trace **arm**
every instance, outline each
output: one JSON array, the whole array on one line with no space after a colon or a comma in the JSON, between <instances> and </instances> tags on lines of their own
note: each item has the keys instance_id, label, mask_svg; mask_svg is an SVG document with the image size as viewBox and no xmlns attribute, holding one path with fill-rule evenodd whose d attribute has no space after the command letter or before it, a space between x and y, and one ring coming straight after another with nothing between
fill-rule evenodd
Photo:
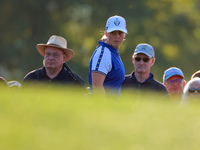
<instances>
[{"instance_id":1,"label":"arm","mask_svg":"<svg viewBox=\"0 0 200 150\"><path fill-rule=\"evenodd\" d=\"M104 80L105 80L105 76L102 74L96 72L92 72L92 85L94 93L99 92L101 92L101 94L105 95L105 90L103 86Z\"/></svg>"}]
</instances>

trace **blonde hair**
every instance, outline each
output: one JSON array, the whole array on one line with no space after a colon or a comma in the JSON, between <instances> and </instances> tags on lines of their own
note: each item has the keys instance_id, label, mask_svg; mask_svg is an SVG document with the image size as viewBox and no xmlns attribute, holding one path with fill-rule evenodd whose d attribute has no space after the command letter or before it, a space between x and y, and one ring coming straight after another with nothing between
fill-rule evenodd
<instances>
[{"instance_id":1,"label":"blonde hair","mask_svg":"<svg viewBox=\"0 0 200 150\"><path fill-rule=\"evenodd\" d=\"M101 34L103 34L103 35L100 40L100 41L105 42L107 40L106 31L102 31Z\"/></svg>"}]
</instances>

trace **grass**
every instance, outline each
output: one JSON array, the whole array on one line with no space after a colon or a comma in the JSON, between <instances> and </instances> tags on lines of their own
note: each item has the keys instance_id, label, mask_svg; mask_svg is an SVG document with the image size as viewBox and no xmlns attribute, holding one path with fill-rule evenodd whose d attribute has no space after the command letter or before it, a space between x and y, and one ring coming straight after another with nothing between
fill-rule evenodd
<instances>
[{"instance_id":1,"label":"grass","mask_svg":"<svg viewBox=\"0 0 200 150\"><path fill-rule=\"evenodd\" d=\"M0 149L3 150L86 150L171 150L195 150L199 149L200 145L199 141L200 135L198 131L200 127L200 104L197 103L193 104L180 105L179 102L168 102L155 100L156 95L146 94L146 97L141 97L132 93L126 93L123 99L119 100L109 99L101 99L100 95L89 97L84 95L79 89L75 89L71 87L66 88L46 89L43 87L34 87L31 89L1 89L0 112Z\"/></svg>"}]
</instances>

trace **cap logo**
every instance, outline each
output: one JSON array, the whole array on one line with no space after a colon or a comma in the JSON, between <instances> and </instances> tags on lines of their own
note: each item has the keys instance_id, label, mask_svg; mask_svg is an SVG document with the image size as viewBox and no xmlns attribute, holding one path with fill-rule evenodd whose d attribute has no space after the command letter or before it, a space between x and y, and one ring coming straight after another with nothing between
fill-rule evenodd
<instances>
[{"instance_id":1,"label":"cap logo","mask_svg":"<svg viewBox=\"0 0 200 150\"><path fill-rule=\"evenodd\" d=\"M116 20L115 19L114 23L117 27L120 23L120 22L117 17Z\"/></svg>"},{"instance_id":2,"label":"cap logo","mask_svg":"<svg viewBox=\"0 0 200 150\"><path fill-rule=\"evenodd\" d=\"M142 49L145 50L146 47L144 45Z\"/></svg>"}]
</instances>

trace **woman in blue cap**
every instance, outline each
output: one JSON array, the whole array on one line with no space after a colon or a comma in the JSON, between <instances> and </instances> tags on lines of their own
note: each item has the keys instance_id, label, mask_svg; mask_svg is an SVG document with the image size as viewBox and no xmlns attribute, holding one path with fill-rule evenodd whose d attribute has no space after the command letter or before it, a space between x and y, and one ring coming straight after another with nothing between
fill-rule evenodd
<instances>
[{"instance_id":1,"label":"woman in blue cap","mask_svg":"<svg viewBox=\"0 0 200 150\"><path fill-rule=\"evenodd\" d=\"M94 92L99 91L104 94L104 95L108 93L112 93L118 96L120 96L121 92L121 86L123 82L124 78L125 72L124 66L120 56L119 51L120 46L124 40L127 33L126 22L124 18L120 16L111 16L107 21L106 26L106 30L104 35L99 42L99 44L93 54L90 60L89 71L89 79L90 89Z\"/></svg>"}]
</instances>

